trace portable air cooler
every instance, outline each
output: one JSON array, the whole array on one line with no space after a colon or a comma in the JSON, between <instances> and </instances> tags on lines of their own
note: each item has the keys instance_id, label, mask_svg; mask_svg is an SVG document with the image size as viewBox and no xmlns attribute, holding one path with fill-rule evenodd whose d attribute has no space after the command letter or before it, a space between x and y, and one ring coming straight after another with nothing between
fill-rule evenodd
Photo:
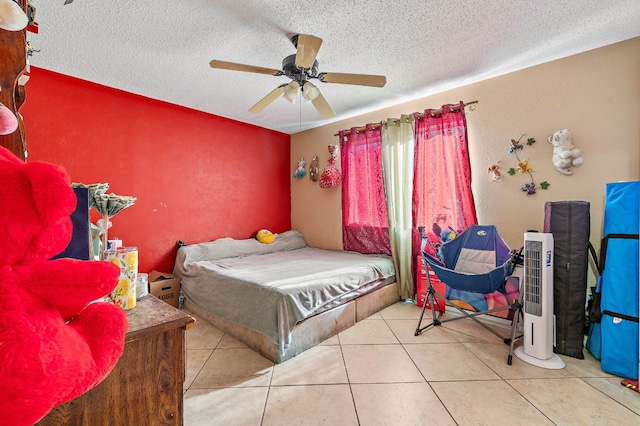
<instances>
[{"instance_id":1,"label":"portable air cooler","mask_svg":"<svg viewBox=\"0 0 640 426\"><path fill-rule=\"evenodd\" d=\"M520 286L523 296L524 303L523 316L523 334L524 344L514 350L515 355L520 359L528 363L539 367L551 369L562 369L565 365L564 361L553 351L555 336L555 321L553 301L553 236L549 233L542 233L526 232L524 236L524 286Z\"/></svg>"}]
</instances>

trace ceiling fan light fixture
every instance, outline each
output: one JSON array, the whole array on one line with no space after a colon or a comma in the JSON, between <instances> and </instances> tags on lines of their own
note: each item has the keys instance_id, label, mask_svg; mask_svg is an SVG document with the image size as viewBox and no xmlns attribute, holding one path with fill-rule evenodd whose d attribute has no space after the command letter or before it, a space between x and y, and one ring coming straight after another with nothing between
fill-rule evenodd
<instances>
[{"instance_id":1,"label":"ceiling fan light fixture","mask_svg":"<svg viewBox=\"0 0 640 426\"><path fill-rule=\"evenodd\" d=\"M297 98L300 87L299 83L295 80L292 80L290 83L285 86L284 91L284 97L289 101L293 103L295 103L296 98Z\"/></svg>"},{"instance_id":2,"label":"ceiling fan light fixture","mask_svg":"<svg viewBox=\"0 0 640 426\"><path fill-rule=\"evenodd\" d=\"M285 57L282 62L282 69L280 70L218 60L213 60L208 63L212 68L237 71L288 77L291 81L280 85L248 110L249 112L258 113L277 99L283 97L293 104L298 97L312 103L315 108L323 119L333 118L337 115L318 88L309 82L309 79L317 79L324 83L336 83L360 86L383 87L386 83L386 77L381 75L334 73L319 72L319 65L316 57L322 42L321 38L310 35L297 34L290 38L296 48L296 53ZM0 0L0 4L4 1L12 0Z\"/></svg>"},{"instance_id":3,"label":"ceiling fan light fixture","mask_svg":"<svg viewBox=\"0 0 640 426\"><path fill-rule=\"evenodd\" d=\"M320 92L318 88L310 82L306 82L303 86L302 91L302 93L305 99L309 101L312 101L317 98Z\"/></svg>"}]
</instances>

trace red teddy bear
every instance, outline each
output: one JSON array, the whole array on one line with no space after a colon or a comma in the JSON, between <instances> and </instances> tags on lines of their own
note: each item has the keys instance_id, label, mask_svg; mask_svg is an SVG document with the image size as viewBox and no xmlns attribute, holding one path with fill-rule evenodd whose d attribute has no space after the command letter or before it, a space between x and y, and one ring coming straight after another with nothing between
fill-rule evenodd
<instances>
[{"instance_id":1,"label":"red teddy bear","mask_svg":"<svg viewBox=\"0 0 640 426\"><path fill-rule=\"evenodd\" d=\"M31 425L41 419L54 407L71 400L95 386L107 376L123 352L124 338L128 325L124 309L104 302L89 303L102 297L115 288L120 269L108 262L68 259L48 260L63 251L69 242L72 234L71 212L75 209L76 199L66 172L61 167L42 162L24 163L5 148L0 147L0 408L0 423L10 425Z\"/></svg>"}]
</instances>

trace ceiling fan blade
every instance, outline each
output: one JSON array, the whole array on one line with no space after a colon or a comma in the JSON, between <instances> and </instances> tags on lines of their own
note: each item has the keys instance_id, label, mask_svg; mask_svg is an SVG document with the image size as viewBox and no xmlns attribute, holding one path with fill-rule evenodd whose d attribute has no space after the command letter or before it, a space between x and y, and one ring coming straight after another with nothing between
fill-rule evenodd
<instances>
[{"instance_id":1,"label":"ceiling fan blade","mask_svg":"<svg viewBox=\"0 0 640 426\"><path fill-rule=\"evenodd\" d=\"M283 84L272 91L252 107L249 110L249 112L256 113L260 112L277 99L284 94L284 89L286 86L286 84Z\"/></svg>"},{"instance_id":2,"label":"ceiling fan blade","mask_svg":"<svg viewBox=\"0 0 640 426\"><path fill-rule=\"evenodd\" d=\"M212 68L247 72L272 75L275 76L283 75L283 71L279 70L249 65L230 62L217 60L213 60L209 63Z\"/></svg>"},{"instance_id":3,"label":"ceiling fan blade","mask_svg":"<svg viewBox=\"0 0 640 426\"><path fill-rule=\"evenodd\" d=\"M313 67L317 54L322 43L322 39L311 35L299 34L297 37L297 51L295 61L295 65L299 67L308 69Z\"/></svg>"},{"instance_id":4,"label":"ceiling fan blade","mask_svg":"<svg viewBox=\"0 0 640 426\"><path fill-rule=\"evenodd\" d=\"M321 93L317 93L319 94L312 100L312 103L320 115L324 119L329 119L336 116L335 112L333 110Z\"/></svg>"},{"instance_id":5,"label":"ceiling fan blade","mask_svg":"<svg viewBox=\"0 0 640 426\"><path fill-rule=\"evenodd\" d=\"M357 85L377 87L383 87L386 83L386 77L377 75L354 74L342 73L321 73L318 77L319 80L325 83L335 83Z\"/></svg>"}]
</instances>

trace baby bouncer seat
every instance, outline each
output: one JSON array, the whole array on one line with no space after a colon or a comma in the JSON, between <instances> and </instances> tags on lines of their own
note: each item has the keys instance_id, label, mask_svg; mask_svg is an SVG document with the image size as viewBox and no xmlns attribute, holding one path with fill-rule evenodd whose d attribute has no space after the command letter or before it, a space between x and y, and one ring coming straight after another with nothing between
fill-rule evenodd
<instances>
[{"instance_id":1,"label":"baby bouncer seat","mask_svg":"<svg viewBox=\"0 0 640 426\"><path fill-rule=\"evenodd\" d=\"M439 248L435 257L423 250L422 255L425 265L433 270L438 279L454 290L458 290L486 295L496 292L507 294L506 283L520 254L513 253L498 233L494 225L472 225L457 237L442 244ZM446 322L469 318L500 338L513 349L516 320L512 324L511 336L507 337L485 323L478 320L475 316L495 313L500 311L513 310L515 316L520 315L522 306L518 297L512 297L512 302L504 305L473 312L461 308L435 289L427 273L427 292L424 305L415 332L416 337L431 326L438 326ZM441 320L442 312L436 310L436 296L461 314ZM422 326L428 304L431 309L431 322Z\"/></svg>"}]
</instances>

